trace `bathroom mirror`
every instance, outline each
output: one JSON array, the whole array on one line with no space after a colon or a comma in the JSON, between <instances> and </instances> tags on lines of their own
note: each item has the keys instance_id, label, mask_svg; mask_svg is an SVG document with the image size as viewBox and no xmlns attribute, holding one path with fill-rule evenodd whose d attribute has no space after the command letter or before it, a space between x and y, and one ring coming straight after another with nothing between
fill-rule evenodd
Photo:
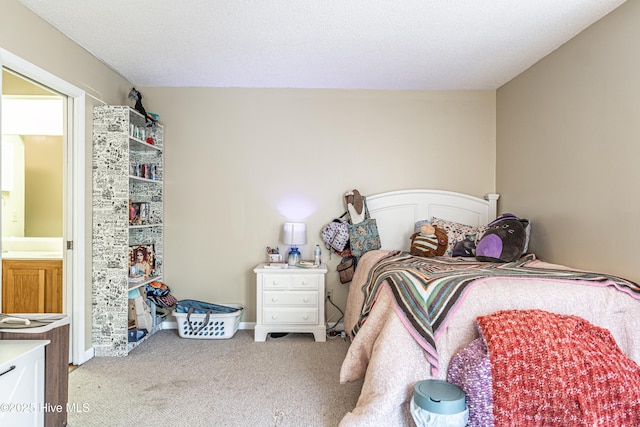
<instances>
[{"instance_id":1,"label":"bathroom mirror","mask_svg":"<svg viewBox=\"0 0 640 427\"><path fill-rule=\"evenodd\" d=\"M40 87L36 86L9 72L3 70L2 109L2 237L61 237L63 233L63 144L64 103L63 98Z\"/></svg>"}]
</instances>

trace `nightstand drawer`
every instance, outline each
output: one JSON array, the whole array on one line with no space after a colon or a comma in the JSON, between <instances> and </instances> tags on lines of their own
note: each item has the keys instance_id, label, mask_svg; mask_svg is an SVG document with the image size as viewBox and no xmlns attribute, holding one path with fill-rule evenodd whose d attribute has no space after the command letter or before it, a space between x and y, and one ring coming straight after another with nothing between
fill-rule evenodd
<instances>
[{"instance_id":1,"label":"nightstand drawer","mask_svg":"<svg viewBox=\"0 0 640 427\"><path fill-rule=\"evenodd\" d=\"M318 301L318 291L313 291L309 292L301 291L286 292L278 291L265 291L263 302L264 306L288 306L292 305L303 306L308 305L313 307L317 307Z\"/></svg>"},{"instance_id":2,"label":"nightstand drawer","mask_svg":"<svg viewBox=\"0 0 640 427\"><path fill-rule=\"evenodd\" d=\"M273 308L265 307L263 310L263 319L265 324L318 324L318 308Z\"/></svg>"},{"instance_id":3,"label":"nightstand drawer","mask_svg":"<svg viewBox=\"0 0 640 427\"><path fill-rule=\"evenodd\" d=\"M300 289L304 288L305 289L318 289L319 276L315 275L301 275L293 277L293 288Z\"/></svg>"},{"instance_id":4,"label":"nightstand drawer","mask_svg":"<svg viewBox=\"0 0 640 427\"><path fill-rule=\"evenodd\" d=\"M263 276L263 287L266 289L318 289L319 279L319 275L300 275L272 274L268 274Z\"/></svg>"},{"instance_id":5,"label":"nightstand drawer","mask_svg":"<svg viewBox=\"0 0 640 427\"><path fill-rule=\"evenodd\" d=\"M263 287L266 289L289 289L293 284L293 278L291 275L281 274L269 274L263 276Z\"/></svg>"}]
</instances>

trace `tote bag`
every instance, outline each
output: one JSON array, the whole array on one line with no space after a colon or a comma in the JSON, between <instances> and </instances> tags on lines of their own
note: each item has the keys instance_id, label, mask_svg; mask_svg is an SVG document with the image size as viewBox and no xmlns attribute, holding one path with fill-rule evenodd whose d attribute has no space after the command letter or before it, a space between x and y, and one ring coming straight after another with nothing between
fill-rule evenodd
<instances>
[{"instance_id":1,"label":"tote bag","mask_svg":"<svg viewBox=\"0 0 640 427\"><path fill-rule=\"evenodd\" d=\"M380 238L375 218L370 218L366 202L366 198L363 197L364 201L365 219L361 222L357 224L349 224L349 239L352 255L359 258L365 253L372 250L380 249L381 245Z\"/></svg>"}]
</instances>

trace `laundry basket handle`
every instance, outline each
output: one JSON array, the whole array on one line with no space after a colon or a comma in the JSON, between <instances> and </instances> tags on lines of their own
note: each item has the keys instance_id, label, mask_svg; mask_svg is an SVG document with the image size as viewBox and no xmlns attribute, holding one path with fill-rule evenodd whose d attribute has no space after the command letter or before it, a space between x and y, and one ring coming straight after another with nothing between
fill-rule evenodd
<instances>
[{"instance_id":1,"label":"laundry basket handle","mask_svg":"<svg viewBox=\"0 0 640 427\"><path fill-rule=\"evenodd\" d=\"M206 313L205 318L202 325L198 328L195 331L194 329L190 319L191 315L194 312L195 308L191 306L188 310L187 315L187 322L190 328L191 332L195 335L199 333L204 327L208 325L210 317L211 310L207 310Z\"/></svg>"}]
</instances>

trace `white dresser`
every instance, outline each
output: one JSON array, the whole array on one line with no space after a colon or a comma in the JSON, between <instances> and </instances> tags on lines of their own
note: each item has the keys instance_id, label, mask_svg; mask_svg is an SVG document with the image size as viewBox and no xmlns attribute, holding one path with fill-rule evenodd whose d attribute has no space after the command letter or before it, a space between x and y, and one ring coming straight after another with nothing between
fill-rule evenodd
<instances>
[{"instance_id":1,"label":"white dresser","mask_svg":"<svg viewBox=\"0 0 640 427\"><path fill-rule=\"evenodd\" d=\"M45 404L44 399L44 348L50 342L47 340L0 340L0 426L14 426L35 427L44 425Z\"/></svg>"},{"instance_id":2,"label":"white dresser","mask_svg":"<svg viewBox=\"0 0 640 427\"><path fill-rule=\"evenodd\" d=\"M265 264L260 264L254 269L257 279L257 293L255 341L264 342L268 333L313 333L317 342L326 342L326 331L324 307L325 277L327 269L324 264L317 268L305 268L291 267L284 269L275 269L267 268Z\"/></svg>"}]
</instances>

